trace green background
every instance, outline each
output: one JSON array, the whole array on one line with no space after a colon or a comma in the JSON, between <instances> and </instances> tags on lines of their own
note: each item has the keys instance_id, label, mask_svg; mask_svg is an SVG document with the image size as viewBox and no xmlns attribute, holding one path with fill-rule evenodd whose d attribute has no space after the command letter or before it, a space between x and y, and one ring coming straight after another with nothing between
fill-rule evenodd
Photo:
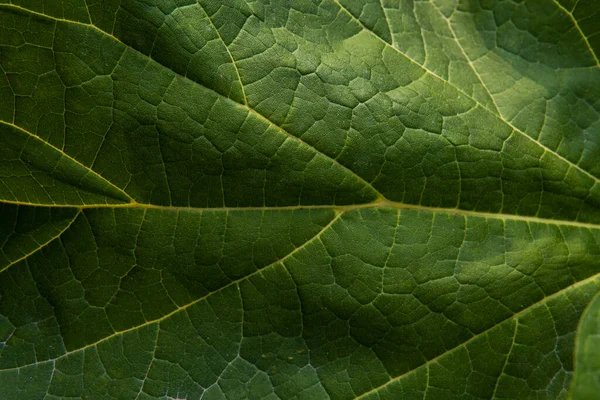
<instances>
[{"instance_id":1,"label":"green background","mask_svg":"<svg viewBox=\"0 0 600 400\"><path fill-rule=\"evenodd\" d=\"M598 336L598 300L590 303L600 289L600 55L600 7L592 0L401 0L224 0L0 0L0 399L437 399L593 399L600 390L594 346Z\"/></svg>"}]
</instances>

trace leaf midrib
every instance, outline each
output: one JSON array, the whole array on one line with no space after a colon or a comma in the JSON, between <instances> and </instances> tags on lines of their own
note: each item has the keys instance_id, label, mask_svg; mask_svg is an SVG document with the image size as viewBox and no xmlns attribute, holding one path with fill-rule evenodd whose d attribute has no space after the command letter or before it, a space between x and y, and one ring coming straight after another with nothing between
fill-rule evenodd
<instances>
[{"instance_id":1,"label":"leaf midrib","mask_svg":"<svg viewBox=\"0 0 600 400\"><path fill-rule=\"evenodd\" d=\"M42 204L19 202L0 199L0 203L12 204L21 206L57 208L98 209L129 209L158 210L178 212L243 212L254 211L258 212L273 211L297 211L319 209L327 209L339 212L345 212L357 210L393 208L395 209L447 214L458 216L521 222L563 226L571 226L583 229L600 229L600 223L594 223L546 218L533 216L475 211L453 208L436 207L403 203L383 199L367 203L343 205L331 205L323 204L309 205L269 206L212 207L172 206L151 204L132 202L133 203L111 204L75 205L61 204Z\"/></svg>"},{"instance_id":2,"label":"leaf midrib","mask_svg":"<svg viewBox=\"0 0 600 400\"><path fill-rule=\"evenodd\" d=\"M291 139L299 141L303 145L307 146L339 166L364 183L366 187L377 195L378 199L374 202L355 205L306 205L262 207L228 207L210 208L166 206L139 203L123 190L89 167L82 164L37 136L21 127L5 121L0 122L18 129L26 133L61 152L64 156L75 162L132 199L130 203L116 204L75 205L61 204L41 204L0 200L0 202L32 206L47 207L106 208L147 208L177 210L197 210L248 211L285 210L327 208L341 211L364 208L389 207L470 216L508 220L519 220L528 222L561 225L569 225L582 228L595 229L600 228L600 224L509 214L473 211L456 208L447 208L408 204L388 200L369 182L352 170L333 158L315 148L298 137L288 132L249 106L235 101L199 83L179 74L155 60L158 64L179 76L201 86L223 98L227 99L245 108L249 112L287 136ZM124 43L118 38L94 25L50 16L18 6L11 4L0 4L0 7L17 9L47 19L84 26L95 30L109 37L131 50L151 59L151 57ZM474 100L471 96L461 91L449 82L438 76L390 45L363 25L343 7L338 3L339 7L344 11L364 29L388 46L435 77L452 86L496 117L502 119L487 108ZM577 168L599 182L599 180L554 152L547 150L573 167ZM533 138L521 132L526 137L538 144ZM520 132L514 127L515 131Z\"/></svg>"}]
</instances>

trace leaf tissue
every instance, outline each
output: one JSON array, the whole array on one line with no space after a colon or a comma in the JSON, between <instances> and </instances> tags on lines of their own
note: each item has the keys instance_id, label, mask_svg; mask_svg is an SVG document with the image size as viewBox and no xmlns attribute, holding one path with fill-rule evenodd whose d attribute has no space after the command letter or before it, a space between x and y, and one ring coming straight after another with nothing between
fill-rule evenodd
<instances>
[{"instance_id":1,"label":"leaf tissue","mask_svg":"<svg viewBox=\"0 0 600 400\"><path fill-rule=\"evenodd\" d=\"M205 399L594 399L600 392L600 321L600 211L600 4L589 0L0 0L0 400L114 399Z\"/></svg>"}]
</instances>

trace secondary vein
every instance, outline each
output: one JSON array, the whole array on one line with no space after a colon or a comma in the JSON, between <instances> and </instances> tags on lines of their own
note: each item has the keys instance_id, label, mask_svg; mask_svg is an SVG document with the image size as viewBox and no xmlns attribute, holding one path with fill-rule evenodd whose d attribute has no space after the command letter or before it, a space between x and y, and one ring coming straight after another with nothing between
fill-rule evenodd
<instances>
[{"instance_id":1,"label":"secondary vein","mask_svg":"<svg viewBox=\"0 0 600 400\"><path fill-rule=\"evenodd\" d=\"M335 158L327 154L313 146L299 137L292 134L263 115L246 104L240 103L200 83L180 74L158 61L121 41L120 39L109 33L93 25L85 23L50 16L21 7L10 4L0 4L0 8L4 7L17 9L41 17L56 21L78 25L93 29L98 32L107 36L129 49L144 56L152 60L162 67L185 79L190 81L214 93L220 97L232 102L248 110L253 115L275 127L278 132L282 133L295 140L301 142L301 144L310 148L318 154L328 159L333 163L339 166L363 183L370 190L378 197L382 198L383 196L373 185L353 170L341 163Z\"/></svg>"},{"instance_id":2,"label":"secondary vein","mask_svg":"<svg viewBox=\"0 0 600 400\"><path fill-rule=\"evenodd\" d=\"M61 154L61 156L65 158L69 161L84 169L116 190L127 198L132 204L136 201L127 193L124 190L117 186L89 167L83 164L60 149L52 145L38 136L31 132L21 127L10 122L0 120L0 123L13 128L26 134L35 140L36 140L51 148L53 150ZM115 200L124 201L121 199L117 199Z\"/></svg>"},{"instance_id":3,"label":"secondary vein","mask_svg":"<svg viewBox=\"0 0 600 400\"><path fill-rule=\"evenodd\" d=\"M450 353L466 346L481 337L485 335L503 323L516 319L517 319L529 311L555 298L565 294L568 291L579 287L586 284L595 282L597 286L600 286L600 282L596 282L600 277L600 273L599 273L580 281L574 283L550 295L544 297L540 300L528 306L504 320L485 330L473 336L464 342L438 355L417 367L391 379L383 384L357 396L354 400L363 399L372 394L373 394L395 382L396 382L409 375L421 368L429 366Z\"/></svg>"},{"instance_id":4,"label":"secondary vein","mask_svg":"<svg viewBox=\"0 0 600 400\"><path fill-rule=\"evenodd\" d=\"M348 10L339 3L339 0L332 0L353 20L364 30L380 41L386 46L405 58L412 63L418 66L431 75L448 85L452 87L463 95L470 99L476 104L480 105L482 108L507 125L516 132L523 136L537 145L545 151L555 156L570 166L600 184L600 179L578 165L572 162L561 155L525 133L518 128L498 113L496 113L486 105L479 102L472 95L465 92L461 89L447 80L426 67L426 66L418 62L387 42L382 38L367 27Z\"/></svg>"}]
</instances>

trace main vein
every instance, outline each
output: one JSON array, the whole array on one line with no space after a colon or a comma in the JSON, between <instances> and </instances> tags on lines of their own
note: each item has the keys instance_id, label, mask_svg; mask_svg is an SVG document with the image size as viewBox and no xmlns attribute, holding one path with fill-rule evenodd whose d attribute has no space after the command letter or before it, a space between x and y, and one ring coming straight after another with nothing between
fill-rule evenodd
<instances>
[{"instance_id":1,"label":"main vein","mask_svg":"<svg viewBox=\"0 0 600 400\"><path fill-rule=\"evenodd\" d=\"M596 223L554 219L532 216L476 211L453 208L436 207L414 204L410 204L392 201L385 199L381 199L369 203L342 205L328 205L324 204L308 205L266 206L214 207L171 206L139 203L135 202L119 204L69 205L57 204L40 204L1 200L0 203L40 207L56 207L86 209L129 209L158 210L176 212L244 212L253 211L258 212L281 211L297 211L319 209L328 209L340 212L346 212L359 210L393 208L395 209L447 214L466 217L475 217L508 221L519 221L529 223L538 223L552 225L572 226L587 229L600 229L600 224Z\"/></svg>"}]
</instances>

